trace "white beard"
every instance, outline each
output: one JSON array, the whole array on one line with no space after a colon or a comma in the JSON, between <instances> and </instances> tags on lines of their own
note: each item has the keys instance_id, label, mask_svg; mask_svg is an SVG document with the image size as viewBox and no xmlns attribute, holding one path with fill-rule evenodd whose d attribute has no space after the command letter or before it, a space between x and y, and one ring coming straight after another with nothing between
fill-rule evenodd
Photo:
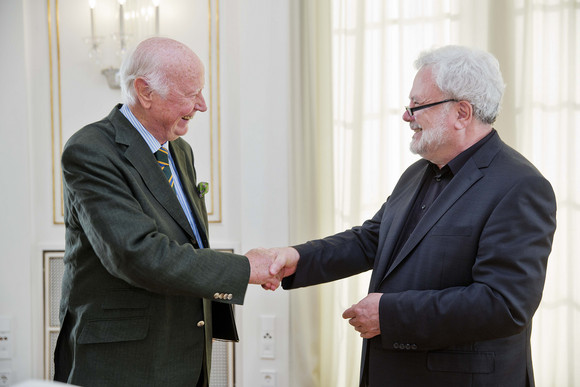
<instances>
[{"instance_id":1,"label":"white beard","mask_svg":"<svg viewBox=\"0 0 580 387\"><path fill-rule=\"evenodd\" d=\"M435 150L445 143L447 139L446 135L449 131L445 122L448 110L446 108L442 113L438 122L431 128L427 130L421 130L419 139L417 140L413 139L410 144L410 149L412 153L417 154L423 157L428 154L435 152ZM420 125L411 123L411 129L422 129Z\"/></svg>"}]
</instances>

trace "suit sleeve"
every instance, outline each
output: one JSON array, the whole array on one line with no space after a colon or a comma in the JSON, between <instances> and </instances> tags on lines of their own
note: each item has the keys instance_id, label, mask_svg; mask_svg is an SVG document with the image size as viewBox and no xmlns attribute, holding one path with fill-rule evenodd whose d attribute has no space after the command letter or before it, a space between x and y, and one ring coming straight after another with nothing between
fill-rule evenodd
<instances>
[{"instance_id":1,"label":"suit sleeve","mask_svg":"<svg viewBox=\"0 0 580 387\"><path fill-rule=\"evenodd\" d=\"M137 200L137 196L146 194L138 191L147 189L143 184L135 183L141 177L123 163L120 157L103 142L92 144L88 141L69 141L63 152L62 161L68 243L71 249L68 253L86 257L94 253L105 269L113 276L123 280L132 285L152 292L171 295L190 295L213 299L216 292L233 294L233 299L221 301L242 304L251 271L247 257L208 249L197 250L182 237L180 241L175 236L160 232L160 218L145 210L147 203ZM78 265L77 271L82 269L82 260Z\"/></svg>"},{"instance_id":2,"label":"suit sleeve","mask_svg":"<svg viewBox=\"0 0 580 387\"><path fill-rule=\"evenodd\" d=\"M395 342L413 343L420 350L427 350L513 335L522 331L527 327L541 300L547 265L556 224L556 203L553 191L549 183L542 176L535 175L521 179L510 188L497 204L485 222L478 244L478 250L472 270L472 283L436 290L411 290L382 294L379 308L382 346L386 349L392 348Z\"/></svg>"}]
</instances>

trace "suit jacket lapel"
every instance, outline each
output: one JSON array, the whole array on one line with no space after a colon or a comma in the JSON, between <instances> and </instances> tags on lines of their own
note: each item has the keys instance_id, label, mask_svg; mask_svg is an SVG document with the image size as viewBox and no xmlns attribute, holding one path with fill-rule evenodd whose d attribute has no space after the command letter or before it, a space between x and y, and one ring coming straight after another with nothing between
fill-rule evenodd
<instances>
[{"instance_id":1,"label":"suit jacket lapel","mask_svg":"<svg viewBox=\"0 0 580 387\"><path fill-rule=\"evenodd\" d=\"M500 138L497 134L488 140L465 164L433 204L432 208L428 211L418 224L395 258L385 277L389 275L411 252L437 222L458 199L474 184L484 176L482 169L487 168L499 151L503 144ZM400 229L396 236L397 239L400 233Z\"/></svg>"},{"instance_id":2,"label":"suit jacket lapel","mask_svg":"<svg viewBox=\"0 0 580 387\"><path fill-rule=\"evenodd\" d=\"M388 277L391 272L407 258L414 249L437 222L460 197L474 184L484 176L482 169L488 167L503 145L500 137L496 134L471 157L452 180L418 224L389 267L387 266L403 227L407 216L420 186L419 182L420 176L424 176L424 169L418 170L414 178L408 180L407 184L401 188L401 192L397 192L397 198L409 198L395 201L389 206L390 210L385 212L392 212L397 208L401 208L401 211L396 211L395 215L384 219L383 224L390 224L390 228L385 226L380 238L386 240L384 247L378 246L381 254L378 264L373 273L370 290L375 291L382 280Z\"/></svg>"},{"instance_id":3,"label":"suit jacket lapel","mask_svg":"<svg viewBox=\"0 0 580 387\"><path fill-rule=\"evenodd\" d=\"M420 169L420 172L415 175L412 179L408 180L404 187L398 192L396 196L392 195L389 199L388 207L383 218L381 223L390 227L381 227L381 234L379 237L379 245L377 250L381 254L373 270L373 274L370 285L371 292L375 290L381 279L385 276L389 262L401 233L406 220L424 179L426 169L429 164L425 163L425 167Z\"/></svg>"},{"instance_id":4,"label":"suit jacket lapel","mask_svg":"<svg viewBox=\"0 0 580 387\"><path fill-rule=\"evenodd\" d=\"M190 204L200 235L203 240L207 240L207 224L205 216L203 216L205 212L202 207L202 202L196 187L196 174L193 168L193 162L187 162L187 158L184 149L170 142L170 147L179 176L186 196Z\"/></svg>"},{"instance_id":5,"label":"suit jacket lapel","mask_svg":"<svg viewBox=\"0 0 580 387\"><path fill-rule=\"evenodd\" d=\"M116 143L126 145L125 156L141 176L145 184L153 195L167 211L174 220L193 238L194 235L175 193L167 183L165 176L159 167L153 154L139 133L125 117L115 108L109 117L116 130Z\"/></svg>"},{"instance_id":6,"label":"suit jacket lapel","mask_svg":"<svg viewBox=\"0 0 580 387\"><path fill-rule=\"evenodd\" d=\"M484 176L476 164L473 159L469 159L460 171L451 181L442 193L436 200L433 205L419 222L414 230L393 261L388 270L385 277L389 275L410 253L444 214L474 183ZM397 239L400 233L398 232Z\"/></svg>"}]
</instances>

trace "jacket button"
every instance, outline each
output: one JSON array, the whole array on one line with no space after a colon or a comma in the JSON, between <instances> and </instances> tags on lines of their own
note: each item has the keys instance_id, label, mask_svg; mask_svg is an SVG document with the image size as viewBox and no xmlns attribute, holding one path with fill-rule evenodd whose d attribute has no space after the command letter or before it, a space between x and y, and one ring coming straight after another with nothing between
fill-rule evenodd
<instances>
[{"instance_id":1,"label":"jacket button","mask_svg":"<svg viewBox=\"0 0 580 387\"><path fill-rule=\"evenodd\" d=\"M233 296L232 294L228 294L227 297L228 300L232 300Z\"/></svg>"},{"instance_id":2,"label":"jacket button","mask_svg":"<svg viewBox=\"0 0 580 387\"><path fill-rule=\"evenodd\" d=\"M394 349L399 349L399 343L394 343L393 346Z\"/></svg>"},{"instance_id":3,"label":"jacket button","mask_svg":"<svg viewBox=\"0 0 580 387\"><path fill-rule=\"evenodd\" d=\"M214 299L219 299L220 298L220 294L219 293L215 293L214 295Z\"/></svg>"},{"instance_id":4,"label":"jacket button","mask_svg":"<svg viewBox=\"0 0 580 387\"><path fill-rule=\"evenodd\" d=\"M205 323L202 319L201 322L200 320L197 324L197 327L204 327Z\"/></svg>"},{"instance_id":5,"label":"jacket button","mask_svg":"<svg viewBox=\"0 0 580 387\"><path fill-rule=\"evenodd\" d=\"M417 345L416 344L412 344L411 347L412 350L417 350Z\"/></svg>"}]
</instances>

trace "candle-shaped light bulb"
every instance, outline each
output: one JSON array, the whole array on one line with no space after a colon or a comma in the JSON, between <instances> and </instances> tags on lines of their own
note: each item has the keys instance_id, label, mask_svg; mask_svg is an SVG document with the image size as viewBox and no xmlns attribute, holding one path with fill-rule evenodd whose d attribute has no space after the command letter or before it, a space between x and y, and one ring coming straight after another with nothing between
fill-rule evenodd
<instances>
[{"instance_id":1,"label":"candle-shaped light bulb","mask_svg":"<svg viewBox=\"0 0 580 387\"><path fill-rule=\"evenodd\" d=\"M120 28L119 37L121 46L121 50L125 50L125 43L124 22L124 9L123 5L125 4L126 0L118 0L119 6L119 23Z\"/></svg>"},{"instance_id":2,"label":"candle-shaped light bulb","mask_svg":"<svg viewBox=\"0 0 580 387\"><path fill-rule=\"evenodd\" d=\"M159 8L160 0L152 0L153 4L155 8L155 35L159 36L159 18L160 20L159 13Z\"/></svg>"},{"instance_id":3,"label":"candle-shaped light bulb","mask_svg":"<svg viewBox=\"0 0 580 387\"><path fill-rule=\"evenodd\" d=\"M159 35L159 5L161 2L161 0L151 0L152 3L155 8L155 35Z\"/></svg>"},{"instance_id":4,"label":"candle-shaped light bulb","mask_svg":"<svg viewBox=\"0 0 580 387\"><path fill-rule=\"evenodd\" d=\"M95 43L95 37L94 18L94 9L96 5L96 0L89 0L88 2L90 9L90 15L91 35L91 44L94 45Z\"/></svg>"}]
</instances>

